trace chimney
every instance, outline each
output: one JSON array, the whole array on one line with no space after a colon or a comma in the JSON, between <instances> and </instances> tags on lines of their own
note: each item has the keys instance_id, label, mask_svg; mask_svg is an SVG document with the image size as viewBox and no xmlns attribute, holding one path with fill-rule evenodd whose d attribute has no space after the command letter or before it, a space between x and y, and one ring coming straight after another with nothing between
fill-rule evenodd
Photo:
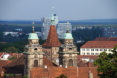
<instances>
[{"instance_id":1,"label":"chimney","mask_svg":"<svg viewBox=\"0 0 117 78\"><path fill-rule=\"evenodd\" d=\"M88 64L88 67L91 67L91 62L86 63Z\"/></svg>"},{"instance_id":2,"label":"chimney","mask_svg":"<svg viewBox=\"0 0 117 78\"><path fill-rule=\"evenodd\" d=\"M2 70L1 75L2 76L4 76L4 72Z\"/></svg>"}]
</instances>

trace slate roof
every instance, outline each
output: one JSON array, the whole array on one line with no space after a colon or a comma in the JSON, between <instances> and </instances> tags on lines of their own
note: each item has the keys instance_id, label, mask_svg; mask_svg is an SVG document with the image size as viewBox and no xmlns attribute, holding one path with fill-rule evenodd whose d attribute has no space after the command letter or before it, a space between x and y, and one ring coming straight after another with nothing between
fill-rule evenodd
<instances>
[{"instance_id":1,"label":"slate roof","mask_svg":"<svg viewBox=\"0 0 117 78\"><path fill-rule=\"evenodd\" d=\"M114 48L117 43L117 41L89 41L87 42L82 46L79 48Z\"/></svg>"},{"instance_id":2,"label":"slate roof","mask_svg":"<svg viewBox=\"0 0 117 78\"><path fill-rule=\"evenodd\" d=\"M61 44L59 41L56 30L55 25L51 25L49 31L48 36L46 42L41 46L44 47L59 47Z\"/></svg>"},{"instance_id":3,"label":"slate roof","mask_svg":"<svg viewBox=\"0 0 117 78\"><path fill-rule=\"evenodd\" d=\"M117 41L117 37L98 37L94 40L97 41Z\"/></svg>"}]
</instances>

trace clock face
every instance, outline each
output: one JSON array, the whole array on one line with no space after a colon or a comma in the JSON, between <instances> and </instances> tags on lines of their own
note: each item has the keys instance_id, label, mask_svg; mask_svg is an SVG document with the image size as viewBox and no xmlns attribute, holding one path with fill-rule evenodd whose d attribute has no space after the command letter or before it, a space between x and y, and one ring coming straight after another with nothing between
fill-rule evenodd
<instances>
[{"instance_id":1,"label":"clock face","mask_svg":"<svg viewBox=\"0 0 117 78\"><path fill-rule=\"evenodd\" d=\"M57 57L56 62L57 63L59 63L59 59Z\"/></svg>"}]
</instances>

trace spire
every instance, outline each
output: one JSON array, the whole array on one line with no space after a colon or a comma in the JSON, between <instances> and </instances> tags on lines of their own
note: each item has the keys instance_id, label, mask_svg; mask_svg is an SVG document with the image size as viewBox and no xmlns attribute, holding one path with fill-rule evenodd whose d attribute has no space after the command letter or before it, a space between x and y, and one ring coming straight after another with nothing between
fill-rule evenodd
<instances>
[{"instance_id":1,"label":"spire","mask_svg":"<svg viewBox=\"0 0 117 78\"><path fill-rule=\"evenodd\" d=\"M32 28L33 28L32 34L33 33L35 33L34 28L34 22L32 22L33 26Z\"/></svg>"},{"instance_id":2,"label":"spire","mask_svg":"<svg viewBox=\"0 0 117 78\"><path fill-rule=\"evenodd\" d=\"M55 25L54 22L54 18L53 11L54 7L52 7L52 14L51 21L51 25Z\"/></svg>"}]
</instances>

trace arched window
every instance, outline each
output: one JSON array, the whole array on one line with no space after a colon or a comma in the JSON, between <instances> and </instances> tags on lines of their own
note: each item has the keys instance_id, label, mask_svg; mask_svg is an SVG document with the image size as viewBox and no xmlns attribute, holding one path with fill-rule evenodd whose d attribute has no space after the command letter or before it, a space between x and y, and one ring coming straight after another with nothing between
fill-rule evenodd
<instances>
[{"instance_id":1,"label":"arched window","mask_svg":"<svg viewBox=\"0 0 117 78\"><path fill-rule=\"evenodd\" d=\"M73 66L73 61L74 60L70 59L69 60L68 66Z\"/></svg>"},{"instance_id":2,"label":"arched window","mask_svg":"<svg viewBox=\"0 0 117 78\"><path fill-rule=\"evenodd\" d=\"M38 67L38 61L36 59L34 62L34 67Z\"/></svg>"},{"instance_id":3,"label":"arched window","mask_svg":"<svg viewBox=\"0 0 117 78\"><path fill-rule=\"evenodd\" d=\"M37 48L33 49L36 50L37 50Z\"/></svg>"}]
</instances>

